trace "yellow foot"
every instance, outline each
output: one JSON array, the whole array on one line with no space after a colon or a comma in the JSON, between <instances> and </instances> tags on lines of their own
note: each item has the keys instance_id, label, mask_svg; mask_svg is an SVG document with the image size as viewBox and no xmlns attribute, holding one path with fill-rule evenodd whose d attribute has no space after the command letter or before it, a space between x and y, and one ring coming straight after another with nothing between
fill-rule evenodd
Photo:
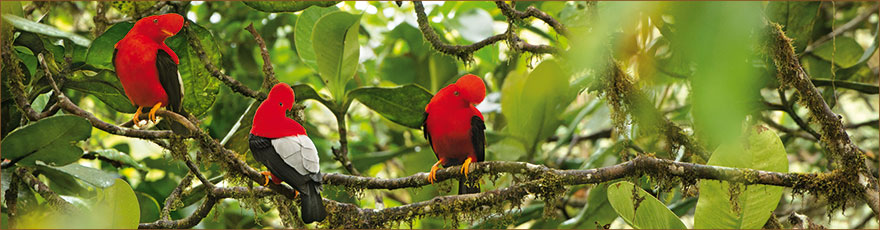
<instances>
[{"instance_id":1,"label":"yellow foot","mask_svg":"<svg viewBox=\"0 0 880 230\"><path fill-rule=\"evenodd\" d=\"M159 102L153 106L150 111L148 115L151 122L156 123L156 118L155 114L162 105L162 104L163 103Z\"/></svg>"},{"instance_id":2,"label":"yellow foot","mask_svg":"<svg viewBox=\"0 0 880 230\"><path fill-rule=\"evenodd\" d=\"M299 196L299 192L295 190L294 191L295 195L294 199L298 197Z\"/></svg>"},{"instance_id":3,"label":"yellow foot","mask_svg":"<svg viewBox=\"0 0 880 230\"><path fill-rule=\"evenodd\" d=\"M262 186L267 186L269 184L270 180L271 173L267 171L264 171L259 174L262 174L264 177L264 181L265 181Z\"/></svg>"},{"instance_id":4,"label":"yellow foot","mask_svg":"<svg viewBox=\"0 0 880 230\"><path fill-rule=\"evenodd\" d=\"M442 162L442 160L439 160L438 162L433 165L430 172L427 180L433 184L436 179L436 172L439 168L439 166Z\"/></svg>"},{"instance_id":5,"label":"yellow foot","mask_svg":"<svg viewBox=\"0 0 880 230\"><path fill-rule=\"evenodd\" d=\"M471 158L467 158L462 165L460 172L460 173L464 174L466 178L468 178L468 174L470 170L469 166L472 161L472 159Z\"/></svg>"},{"instance_id":6,"label":"yellow foot","mask_svg":"<svg viewBox=\"0 0 880 230\"><path fill-rule=\"evenodd\" d=\"M141 111L143 107L141 106L140 105L136 111L132 120L134 124L133 125L134 127L138 127L140 122L139 117L142 114Z\"/></svg>"}]
</instances>

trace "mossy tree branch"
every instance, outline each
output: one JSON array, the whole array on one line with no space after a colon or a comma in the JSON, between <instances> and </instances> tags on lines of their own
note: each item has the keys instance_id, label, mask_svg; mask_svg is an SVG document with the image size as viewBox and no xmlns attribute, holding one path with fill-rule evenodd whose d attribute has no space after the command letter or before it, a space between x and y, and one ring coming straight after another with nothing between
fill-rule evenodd
<instances>
[{"instance_id":1,"label":"mossy tree branch","mask_svg":"<svg viewBox=\"0 0 880 230\"><path fill-rule=\"evenodd\" d=\"M233 91L247 97L253 98L261 101L268 97L266 93L253 90L249 88L242 83L231 77L223 73L208 57L199 39L194 39L198 37L191 29L184 29L188 34L187 39L192 48L196 51L200 60L206 65L204 66L211 74L211 76L215 77L226 85ZM274 70L272 76L274 78Z\"/></svg>"}]
</instances>

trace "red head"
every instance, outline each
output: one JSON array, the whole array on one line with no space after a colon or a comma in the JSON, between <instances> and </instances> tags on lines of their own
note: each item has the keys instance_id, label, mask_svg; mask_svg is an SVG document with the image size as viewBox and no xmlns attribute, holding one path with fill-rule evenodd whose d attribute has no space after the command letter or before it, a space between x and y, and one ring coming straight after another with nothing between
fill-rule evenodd
<instances>
[{"instance_id":1,"label":"red head","mask_svg":"<svg viewBox=\"0 0 880 230\"><path fill-rule=\"evenodd\" d=\"M145 36L158 43L162 43L167 38L175 35L181 30L184 24L184 19L180 14L168 13L170 14L148 16L137 21L131 31Z\"/></svg>"},{"instance_id":2,"label":"red head","mask_svg":"<svg viewBox=\"0 0 880 230\"><path fill-rule=\"evenodd\" d=\"M472 107L472 105L479 104L485 98L486 92L486 87L481 78L471 74L468 74L458 79L456 82L440 90L431 100L426 108L426 112L433 104L445 104L444 106L453 106Z\"/></svg>"},{"instance_id":3,"label":"red head","mask_svg":"<svg viewBox=\"0 0 880 230\"><path fill-rule=\"evenodd\" d=\"M293 90L287 83L278 83L271 90L266 100L263 101L257 110L254 117L251 133L258 136L270 138L277 138L305 134L305 130L302 126L292 119L286 117L286 111L292 109L295 99L295 95Z\"/></svg>"}]
</instances>

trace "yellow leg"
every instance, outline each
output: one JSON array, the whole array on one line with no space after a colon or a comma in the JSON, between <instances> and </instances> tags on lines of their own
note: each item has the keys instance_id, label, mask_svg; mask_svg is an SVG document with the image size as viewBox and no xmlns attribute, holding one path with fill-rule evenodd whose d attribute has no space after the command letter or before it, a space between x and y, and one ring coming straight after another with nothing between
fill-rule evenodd
<instances>
[{"instance_id":1,"label":"yellow leg","mask_svg":"<svg viewBox=\"0 0 880 230\"><path fill-rule=\"evenodd\" d=\"M299 195L299 192L295 190L294 189L295 195L294 199L295 197L296 199Z\"/></svg>"},{"instance_id":2,"label":"yellow leg","mask_svg":"<svg viewBox=\"0 0 880 230\"><path fill-rule=\"evenodd\" d=\"M152 107L148 115L151 122L156 123L156 119L155 114L162 105L161 101L160 103L159 101L157 104Z\"/></svg>"},{"instance_id":3,"label":"yellow leg","mask_svg":"<svg viewBox=\"0 0 880 230\"><path fill-rule=\"evenodd\" d=\"M136 127L138 126L140 122L139 117L142 114L141 111L143 107L141 106L140 105L136 111L132 120L134 124L133 126Z\"/></svg>"},{"instance_id":4,"label":"yellow leg","mask_svg":"<svg viewBox=\"0 0 880 230\"><path fill-rule=\"evenodd\" d=\"M436 171L440 168L439 166L442 162L442 160L438 160L438 162L433 165L429 174L428 179L432 184L436 181Z\"/></svg>"},{"instance_id":5,"label":"yellow leg","mask_svg":"<svg viewBox=\"0 0 880 230\"><path fill-rule=\"evenodd\" d=\"M471 162L472 164L472 160L471 158L467 158L462 165L460 172L460 173L464 174L467 179L468 176L468 174L470 170L469 166Z\"/></svg>"},{"instance_id":6,"label":"yellow leg","mask_svg":"<svg viewBox=\"0 0 880 230\"><path fill-rule=\"evenodd\" d=\"M266 186L268 185L270 181L270 177L271 173L267 171L264 171L259 174L262 174L264 177L264 181L265 181L263 185L261 186Z\"/></svg>"}]
</instances>

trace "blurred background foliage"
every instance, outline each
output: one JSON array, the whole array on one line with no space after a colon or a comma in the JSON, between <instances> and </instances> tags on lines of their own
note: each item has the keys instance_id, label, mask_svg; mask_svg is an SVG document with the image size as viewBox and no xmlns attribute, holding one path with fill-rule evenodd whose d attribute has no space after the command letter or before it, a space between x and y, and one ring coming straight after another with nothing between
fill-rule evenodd
<instances>
[{"instance_id":1,"label":"blurred background foliage","mask_svg":"<svg viewBox=\"0 0 880 230\"><path fill-rule=\"evenodd\" d=\"M370 104L370 93L355 93L359 88L416 85L402 97L432 94L468 72L485 78L488 97L478 107L486 117L488 149L486 160L524 161L564 169L594 168L617 164L633 145L661 157L679 159L684 152L672 147L654 125L639 123L640 114L633 114L617 126L609 99L585 88L602 74L599 66L605 53L611 53L657 111L692 134L710 152L722 143L737 138L745 124L764 124L778 131L792 172L827 172L828 156L810 132L819 128L798 123L809 120L806 108L796 104L793 91L778 93L775 68L761 40L765 20L782 24L804 66L835 113L841 114L855 143L865 151L876 176L878 147L878 23L877 2L517 2L518 11L536 6L570 29L570 36L561 36L540 20L513 21L521 37L532 44L547 44L565 51L556 56L514 52L504 41L477 50L469 64L434 50L421 34L410 1L399 6L392 2L170 2L160 9L185 15L215 65L250 88L259 89L263 79L260 49L245 28L251 22L266 41L278 81L299 85L297 100L304 105L305 128L320 151L322 172L347 173L330 151L340 140L334 111L313 98L341 98L340 89L355 99L344 113L347 123L350 159L364 176L395 178L428 171L436 158L413 122ZM132 110L113 75L108 50L132 26L133 18L151 9L156 2L3 2L3 39L14 40L14 52L25 68L27 98L39 112L54 102L45 79L40 79L36 53L48 53L67 68L66 93L75 103L106 121L118 124L130 119ZM139 223L157 221L166 198L187 173L187 167L151 141L120 137L93 128L89 138L78 145L86 153L72 166L35 165L39 178L71 203L95 206L94 202L118 176L131 186L139 205ZM398 227L429 228L465 227L488 228L621 228L630 226L611 208L604 185L569 187L556 210L544 210L543 200L533 199L507 213L455 226L440 218L419 218ZM257 103L234 92L206 72L181 33L166 42L188 63L186 107L202 120L202 128L247 159L251 166L259 166L247 152L245 133ZM357 58L352 80L325 85L315 58L314 40L297 33L310 33L319 17L338 10L359 16ZM506 31L508 21L493 2L425 2L430 24L448 44L469 44ZM799 212L830 228L877 228L869 209L861 203L843 212L826 213L826 203L812 195L794 196L787 189L773 214L781 218ZM450 181L416 189L352 191L325 185L325 198L354 203L364 208L393 207L456 192ZM267 201L255 206L226 198L195 228L282 228L276 207ZM665 191L646 183L639 184L692 228L696 198L677 189ZM2 129L5 151L7 134L26 123L10 96L9 81L3 80ZM182 207L170 213L173 220L187 217L205 195L196 188L184 197ZM46 200L27 189L19 189L20 210L38 210ZM519 179L504 175L497 178L484 178L483 191L510 185ZM225 172L215 164L201 164L202 172L219 183ZM5 193L12 170L4 168L2 178ZM94 21L101 7L109 23ZM845 27L833 40L826 36ZM8 223L4 201L3 228ZM15 15L30 22L23 22L5 15ZM318 94L303 96L311 87Z\"/></svg>"}]
</instances>

